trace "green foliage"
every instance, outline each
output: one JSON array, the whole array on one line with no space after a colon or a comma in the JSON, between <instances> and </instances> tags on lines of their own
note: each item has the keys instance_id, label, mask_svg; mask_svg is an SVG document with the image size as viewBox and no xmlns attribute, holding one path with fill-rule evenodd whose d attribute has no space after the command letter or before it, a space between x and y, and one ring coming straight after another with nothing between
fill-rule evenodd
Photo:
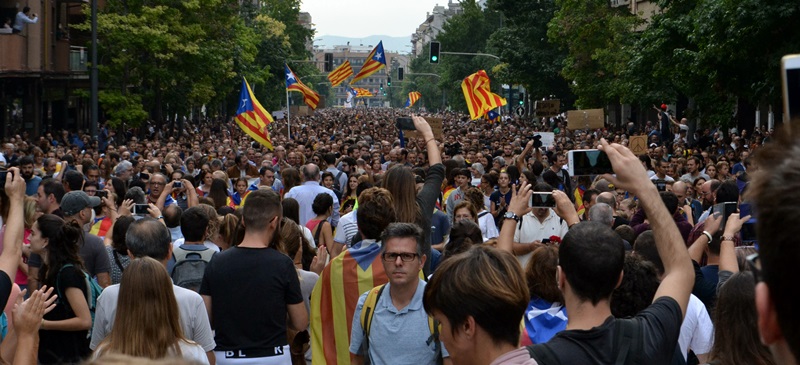
<instances>
[{"instance_id":1,"label":"green foliage","mask_svg":"<svg viewBox=\"0 0 800 365\"><path fill-rule=\"evenodd\" d=\"M115 128L120 126L124 123L130 126L138 126L148 118L148 113L142 109L142 101L140 95L124 95L118 91L114 90L103 90L98 93L98 102L102 105L104 113L108 118L108 123Z\"/></svg>"}]
</instances>

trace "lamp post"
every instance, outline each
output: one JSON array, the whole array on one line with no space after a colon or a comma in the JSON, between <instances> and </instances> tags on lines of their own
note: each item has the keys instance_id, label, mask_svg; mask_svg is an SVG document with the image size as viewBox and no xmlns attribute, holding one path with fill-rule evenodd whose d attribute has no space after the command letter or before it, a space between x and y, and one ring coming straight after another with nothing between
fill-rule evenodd
<instances>
[{"instance_id":1,"label":"lamp post","mask_svg":"<svg viewBox=\"0 0 800 365\"><path fill-rule=\"evenodd\" d=\"M97 0L92 0L91 5L91 42L92 46L91 53L91 72L90 70L91 88L90 92L91 94L91 134L94 141L98 141L98 124L99 120L98 111L98 79L97 56Z\"/></svg>"}]
</instances>

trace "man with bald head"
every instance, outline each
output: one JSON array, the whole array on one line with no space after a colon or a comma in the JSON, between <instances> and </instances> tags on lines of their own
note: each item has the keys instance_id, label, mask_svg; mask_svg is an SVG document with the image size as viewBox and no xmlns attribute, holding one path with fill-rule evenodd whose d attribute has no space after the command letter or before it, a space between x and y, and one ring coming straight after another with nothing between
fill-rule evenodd
<instances>
[{"instance_id":1,"label":"man with bald head","mask_svg":"<svg viewBox=\"0 0 800 365\"><path fill-rule=\"evenodd\" d=\"M339 201L335 193L331 190L322 186L319 184L320 174L320 168L316 165L312 163L311 164L303 165L301 169L301 173L303 177L303 184L292 188L285 194L284 198L293 198L298 201L300 212L300 223L303 227L310 220L316 216L312 209L312 205L317 195L321 193L329 194L333 199L334 204L333 209L333 214L330 218L330 222L333 227L337 226L340 217L339 210L340 206Z\"/></svg>"},{"instance_id":2,"label":"man with bald head","mask_svg":"<svg viewBox=\"0 0 800 365\"><path fill-rule=\"evenodd\" d=\"M701 215L696 223L697 224L701 223L707 219L711 212L711 208L715 204L716 198L716 192L722 183L720 180L713 179L706 182L702 185L700 190L698 193L702 198L701 202L703 207L704 211Z\"/></svg>"},{"instance_id":3,"label":"man with bald head","mask_svg":"<svg viewBox=\"0 0 800 365\"><path fill-rule=\"evenodd\" d=\"M689 198L688 195L688 185L685 181L681 180L675 182L672 187L672 192L678 197L679 207L682 207L684 211L684 216L689 220L692 225L696 224L702 213L702 205L698 200Z\"/></svg>"}]
</instances>

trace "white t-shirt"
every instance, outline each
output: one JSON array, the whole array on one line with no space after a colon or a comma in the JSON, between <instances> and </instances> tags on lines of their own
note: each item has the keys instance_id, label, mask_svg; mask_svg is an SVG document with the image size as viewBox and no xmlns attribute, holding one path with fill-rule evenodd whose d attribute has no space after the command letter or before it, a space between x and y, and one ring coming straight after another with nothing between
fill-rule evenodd
<instances>
[{"instance_id":1,"label":"white t-shirt","mask_svg":"<svg viewBox=\"0 0 800 365\"><path fill-rule=\"evenodd\" d=\"M685 317L681 327L679 342L680 347L685 360L686 359L689 348L697 355L707 354L711 351L713 344L714 328L704 304L696 296L692 294L688 304Z\"/></svg>"},{"instance_id":2,"label":"white t-shirt","mask_svg":"<svg viewBox=\"0 0 800 365\"><path fill-rule=\"evenodd\" d=\"M568 231L568 227L566 221L557 216L554 211L550 208L550 215L542 222L531 212L522 216L522 226L516 224L514 238L513 242L528 244L537 240L548 239L552 236L557 236L562 239ZM532 252L516 257L524 269L532 254Z\"/></svg>"},{"instance_id":3,"label":"white t-shirt","mask_svg":"<svg viewBox=\"0 0 800 365\"><path fill-rule=\"evenodd\" d=\"M484 242L490 239L498 237L499 233L493 217L488 210L484 209L478 214L478 218L479 224Z\"/></svg>"},{"instance_id":4,"label":"white t-shirt","mask_svg":"<svg viewBox=\"0 0 800 365\"><path fill-rule=\"evenodd\" d=\"M221 251L219 247L217 245L210 241L207 240L202 244L206 247L215 251L215 252L219 252ZM185 239L183 238L179 238L172 243L173 247L173 251L180 247L185 241Z\"/></svg>"}]
</instances>

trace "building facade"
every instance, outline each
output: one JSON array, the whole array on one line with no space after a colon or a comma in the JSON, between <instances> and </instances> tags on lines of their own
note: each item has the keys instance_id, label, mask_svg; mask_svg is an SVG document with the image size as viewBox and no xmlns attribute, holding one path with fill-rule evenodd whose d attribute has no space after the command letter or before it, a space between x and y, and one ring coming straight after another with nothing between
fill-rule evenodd
<instances>
[{"instance_id":1,"label":"building facade","mask_svg":"<svg viewBox=\"0 0 800 365\"><path fill-rule=\"evenodd\" d=\"M388 106L389 97L391 92L399 92L400 88L396 85L386 85L390 77L397 83L397 68L402 67L407 67L409 60L408 56L392 52L384 52L387 66L352 85L348 85L349 79L333 89L334 106L344 106L347 99L347 86L363 88L367 89L374 95L370 97L356 98L353 106L360 105L376 107L381 106ZM324 70L325 53L333 53L333 70L346 61L350 61L354 74L358 73L375 45L361 45L357 46L349 45L340 45L330 49L316 49L314 55L315 63L319 69L321 74L327 74Z\"/></svg>"},{"instance_id":2,"label":"building facade","mask_svg":"<svg viewBox=\"0 0 800 365\"><path fill-rule=\"evenodd\" d=\"M459 2L455 2L450 0L447 6L436 5L431 12L427 13L425 21L418 26L417 30L413 33L411 38L412 48L412 55L416 56L422 54L427 44L436 39L437 35L441 32L444 25L448 19L455 15L464 12Z\"/></svg>"}]
</instances>

